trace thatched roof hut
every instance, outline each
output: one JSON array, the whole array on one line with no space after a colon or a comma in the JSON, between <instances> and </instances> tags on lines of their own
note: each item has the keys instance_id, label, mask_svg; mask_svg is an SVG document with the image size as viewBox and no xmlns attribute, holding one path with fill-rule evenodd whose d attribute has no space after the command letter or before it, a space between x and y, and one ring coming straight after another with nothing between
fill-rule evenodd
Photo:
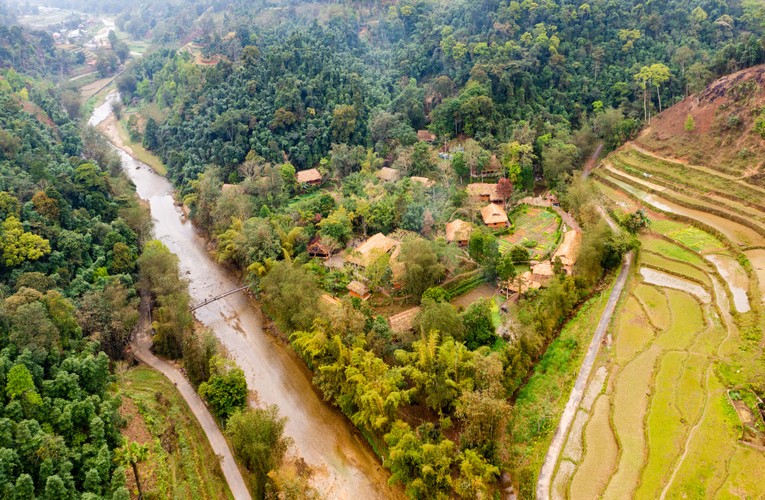
<instances>
[{"instance_id":1,"label":"thatched roof hut","mask_svg":"<svg viewBox=\"0 0 765 500\"><path fill-rule=\"evenodd\" d=\"M429 131L424 129L422 130L418 130L417 133L417 137L419 141L427 142L430 143L434 142L437 138L437 136Z\"/></svg>"},{"instance_id":2,"label":"thatched roof hut","mask_svg":"<svg viewBox=\"0 0 765 500\"><path fill-rule=\"evenodd\" d=\"M350 296L358 298L362 300L368 300L371 296L369 288L363 283L359 281L355 280L350 282L347 286L348 291Z\"/></svg>"},{"instance_id":3,"label":"thatched roof hut","mask_svg":"<svg viewBox=\"0 0 765 500\"><path fill-rule=\"evenodd\" d=\"M307 247L307 252L310 256L317 257L327 258L332 254L331 249L327 245L323 244L319 238L315 238Z\"/></svg>"},{"instance_id":4,"label":"thatched roof hut","mask_svg":"<svg viewBox=\"0 0 765 500\"><path fill-rule=\"evenodd\" d=\"M446 240L450 242L455 242L460 246L467 246L472 233L473 227L471 223L458 219L446 224Z\"/></svg>"},{"instance_id":5,"label":"thatched roof hut","mask_svg":"<svg viewBox=\"0 0 765 500\"><path fill-rule=\"evenodd\" d=\"M472 199L477 200L494 203L498 203L503 201L497 192L497 183L472 183L467 186L466 190L468 194Z\"/></svg>"},{"instance_id":6,"label":"thatched roof hut","mask_svg":"<svg viewBox=\"0 0 765 500\"><path fill-rule=\"evenodd\" d=\"M224 183L221 188L221 192L224 193L230 193L228 192L240 194L244 193L244 191L243 187L239 184L232 184Z\"/></svg>"},{"instance_id":7,"label":"thatched roof hut","mask_svg":"<svg viewBox=\"0 0 765 500\"><path fill-rule=\"evenodd\" d=\"M414 176L410 177L410 178L412 182L420 184L426 187L427 188L433 187L435 185L435 181L432 180L425 177Z\"/></svg>"},{"instance_id":8,"label":"thatched roof hut","mask_svg":"<svg viewBox=\"0 0 765 500\"><path fill-rule=\"evenodd\" d=\"M561 259L564 267L569 275L572 271L573 267L577 260L579 248L581 240L581 234L575 230L571 229L563 234L563 240L553 255L553 260L557 257Z\"/></svg>"},{"instance_id":9,"label":"thatched roof hut","mask_svg":"<svg viewBox=\"0 0 765 500\"><path fill-rule=\"evenodd\" d=\"M346 262L361 267L366 267L372 263L374 259L385 253L387 253L399 245L399 242L380 233L377 233L349 253L346 258Z\"/></svg>"},{"instance_id":10,"label":"thatched roof hut","mask_svg":"<svg viewBox=\"0 0 765 500\"><path fill-rule=\"evenodd\" d=\"M296 173L297 182L300 184L316 185L321 184L322 180L322 176L318 170L314 168L306 170L300 171Z\"/></svg>"},{"instance_id":11,"label":"thatched roof hut","mask_svg":"<svg viewBox=\"0 0 765 500\"><path fill-rule=\"evenodd\" d=\"M509 222L508 216L503 208L491 202L490 204L481 209L482 219L487 226L493 228L500 228L507 227Z\"/></svg>"},{"instance_id":12,"label":"thatched roof hut","mask_svg":"<svg viewBox=\"0 0 765 500\"><path fill-rule=\"evenodd\" d=\"M397 182L400 178L400 173L398 170L388 167L384 167L378 171L376 175L381 180L385 182Z\"/></svg>"},{"instance_id":13,"label":"thatched roof hut","mask_svg":"<svg viewBox=\"0 0 765 500\"><path fill-rule=\"evenodd\" d=\"M548 260L546 260L541 262L535 263L531 266L532 280L539 283L543 285L547 284L552 278L554 275L553 264Z\"/></svg>"},{"instance_id":14,"label":"thatched roof hut","mask_svg":"<svg viewBox=\"0 0 765 500\"><path fill-rule=\"evenodd\" d=\"M411 331L414 325L414 321L420 311L420 307L415 307L390 317L388 320L392 330L396 333L403 333Z\"/></svg>"}]
</instances>

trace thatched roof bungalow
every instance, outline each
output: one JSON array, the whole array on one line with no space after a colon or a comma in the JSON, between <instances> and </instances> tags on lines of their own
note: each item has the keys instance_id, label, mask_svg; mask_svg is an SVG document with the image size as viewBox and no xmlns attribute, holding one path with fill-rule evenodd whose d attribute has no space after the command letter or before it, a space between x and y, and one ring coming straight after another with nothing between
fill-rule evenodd
<instances>
[{"instance_id":1,"label":"thatched roof bungalow","mask_svg":"<svg viewBox=\"0 0 765 500\"><path fill-rule=\"evenodd\" d=\"M388 167L384 167L379 170L376 174L378 178L384 182L397 182L400 178L400 173L398 170Z\"/></svg>"},{"instance_id":2,"label":"thatched roof bungalow","mask_svg":"<svg viewBox=\"0 0 765 500\"><path fill-rule=\"evenodd\" d=\"M541 285L545 285L551 280L554 275L554 272L552 264L548 259L544 261L532 264L531 269L532 277L532 281L540 283Z\"/></svg>"},{"instance_id":3,"label":"thatched roof bungalow","mask_svg":"<svg viewBox=\"0 0 765 500\"><path fill-rule=\"evenodd\" d=\"M364 301L368 300L371 296L369 288L363 283L359 281L355 280L350 282L347 286L348 291L350 296L353 297L358 298Z\"/></svg>"},{"instance_id":4,"label":"thatched roof bungalow","mask_svg":"<svg viewBox=\"0 0 765 500\"><path fill-rule=\"evenodd\" d=\"M326 245L321 243L321 241L319 238L315 238L307 247L307 252L310 256L315 257L327 258L332 254L331 249Z\"/></svg>"},{"instance_id":5,"label":"thatched roof bungalow","mask_svg":"<svg viewBox=\"0 0 765 500\"><path fill-rule=\"evenodd\" d=\"M491 202L490 204L481 209L482 219L487 226L494 229L504 228L508 226L509 222L508 216L503 208Z\"/></svg>"},{"instance_id":6,"label":"thatched roof bungalow","mask_svg":"<svg viewBox=\"0 0 765 500\"><path fill-rule=\"evenodd\" d=\"M553 255L553 261L556 257L560 258L567 273L571 274L574 266L577 260L581 238L581 234L575 230L571 229L563 234L563 240Z\"/></svg>"},{"instance_id":7,"label":"thatched roof bungalow","mask_svg":"<svg viewBox=\"0 0 765 500\"><path fill-rule=\"evenodd\" d=\"M432 180L425 177L414 176L410 177L410 178L413 183L417 183L422 185L427 188L433 187L435 185L435 181Z\"/></svg>"},{"instance_id":8,"label":"thatched roof bungalow","mask_svg":"<svg viewBox=\"0 0 765 500\"><path fill-rule=\"evenodd\" d=\"M414 325L414 321L420 311L420 307L414 307L388 318L391 329L396 333L405 333L411 331Z\"/></svg>"},{"instance_id":9,"label":"thatched roof bungalow","mask_svg":"<svg viewBox=\"0 0 765 500\"><path fill-rule=\"evenodd\" d=\"M497 183L472 183L467 186L466 191L471 199L479 201L495 203L500 203L503 201L499 196L497 192Z\"/></svg>"},{"instance_id":10,"label":"thatched roof bungalow","mask_svg":"<svg viewBox=\"0 0 765 500\"><path fill-rule=\"evenodd\" d=\"M464 247L468 245L470 237L472 233L473 227L471 223L458 219L446 224L446 240L449 242L456 242L460 247Z\"/></svg>"},{"instance_id":11,"label":"thatched roof bungalow","mask_svg":"<svg viewBox=\"0 0 765 500\"><path fill-rule=\"evenodd\" d=\"M320 173L316 168L300 171L296 173L297 182L302 185L319 185L322 181L322 177Z\"/></svg>"},{"instance_id":12,"label":"thatched roof bungalow","mask_svg":"<svg viewBox=\"0 0 765 500\"><path fill-rule=\"evenodd\" d=\"M431 143L435 141L436 141L437 137L436 135L427 130L423 129L424 130L418 130L417 133L417 138L419 141Z\"/></svg>"},{"instance_id":13,"label":"thatched roof bungalow","mask_svg":"<svg viewBox=\"0 0 765 500\"><path fill-rule=\"evenodd\" d=\"M346 262L359 267L366 267L382 254L391 252L394 248L398 247L399 242L380 233L378 233L368 239L356 248L352 250L346 258Z\"/></svg>"}]
</instances>

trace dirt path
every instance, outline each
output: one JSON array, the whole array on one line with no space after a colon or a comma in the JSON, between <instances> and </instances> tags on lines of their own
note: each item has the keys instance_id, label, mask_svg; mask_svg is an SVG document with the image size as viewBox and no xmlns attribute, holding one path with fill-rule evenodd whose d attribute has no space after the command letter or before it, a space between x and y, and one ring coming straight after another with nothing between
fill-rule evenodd
<instances>
[{"instance_id":1,"label":"dirt path","mask_svg":"<svg viewBox=\"0 0 765 500\"><path fill-rule=\"evenodd\" d=\"M600 143L585 164L583 168L582 175L585 178L587 178L592 170L596 167L599 158L605 144Z\"/></svg>"},{"instance_id":2,"label":"dirt path","mask_svg":"<svg viewBox=\"0 0 765 500\"><path fill-rule=\"evenodd\" d=\"M635 254L631 252L625 256L623 266L608 299L608 302L598 324L567 403L545 458L537 483L537 499L546 500L550 498L551 483L558 460L570 428L580 405L597 356L605 334L610 324L613 313L629 276Z\"/></svg>"},{"instance_id":3,"label":"dirt path","mask_svg":"<svg viewBox=\"0 0 765 500\"><path fill-rule=\"evenodd\" d=\"M211 414L194 389L178 368L151 353L152 342L149 333L149 321L148 316L149 306L147 298L143 298L141 305L141 322L131 344L132 351L136 358L161 373L173 383L186 402L205 433L215 454L219 457L222 471L232 493L235 499L249 500L251 496L244 480L235 462L232 451Z\"/></svg>"}]
</instances>

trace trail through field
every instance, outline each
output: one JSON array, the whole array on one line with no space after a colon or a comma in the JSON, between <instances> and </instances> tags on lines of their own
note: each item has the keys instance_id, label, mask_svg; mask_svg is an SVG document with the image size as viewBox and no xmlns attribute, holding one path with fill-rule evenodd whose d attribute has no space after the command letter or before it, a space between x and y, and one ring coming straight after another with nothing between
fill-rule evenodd
<instances>
[{"instance_id":1,"label":"trail through field","mask_svg":"<svg viewBox=\"0 0 765 500\"><path fill-rule=\"evenodd\" d=\"M546 455L537 483L537 499L550 499L550 492L553 475L562 449L583 396L602 342L623 289L631 270L634 255L631 251L625 256L622 268L608 299L608 302L598 324L567 403Z\"/></svg>"},{"instance_id":2,"label":"trail through field","mask_svg":"<svg viewBox=\"0 0 765 500\"><path fill-rule=\"evenodd\" d=\"M592 155L588 159L583 168L582 174L583 178L587 178L590 174L592 170L596 167L597 163L604 146L604 143L599 143Z\"/></svg>"}]
</instances>

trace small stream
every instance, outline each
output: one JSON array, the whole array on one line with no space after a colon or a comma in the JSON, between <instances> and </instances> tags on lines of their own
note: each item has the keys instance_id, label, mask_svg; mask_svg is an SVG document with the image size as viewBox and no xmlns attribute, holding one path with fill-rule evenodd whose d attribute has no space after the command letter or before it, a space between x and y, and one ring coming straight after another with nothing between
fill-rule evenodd
<instances>
[{"instance_id":1,"label":"small stream","mask_svg":"<svg viewBox=\"0 0 765 500\"><path fill-rule=\"evenodd\" d=\"M366 499L401 497L401 491L387 486L389 476L368 444L341 413L322 400L311 384L311 374L292 349L263 332L260 311L246 295L237 293L194 311L196 318L211 329L245 373L250 389L257 392L258 405L277 405L282 416L289 417L285 433L295 440L289 454L304 460L313 470L311 482L325 498ZM117 148L124 170L136 186L138 195L150 204L155 236L179 257L182 276L189 280L189 291L192 303L198 303L239 287L239 283L209 257L206 242L183 216L173 199L173 187L167 179L154 173L148 166L136 160L121 148L121 143ZM96 127L109 117L116 94L111 94L104 104L95 109L88 123Z\"/></svg>"}]
</instances>

